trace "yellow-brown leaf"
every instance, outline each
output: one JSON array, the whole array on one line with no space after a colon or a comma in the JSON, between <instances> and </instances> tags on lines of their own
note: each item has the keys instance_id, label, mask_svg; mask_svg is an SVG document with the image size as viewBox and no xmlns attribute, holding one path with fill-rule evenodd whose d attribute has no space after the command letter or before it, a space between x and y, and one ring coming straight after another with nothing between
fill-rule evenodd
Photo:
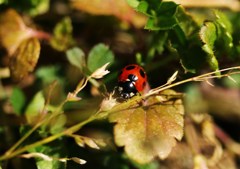
<instances>
[{"instance_id":1,"label":"yellow-brown leaf","mask_svg":"<svg viewBox=\"0 0 240 169\"><path fill-rule=\"evenodd\" d=\"M10 9L0 15L0 41L2 46L5 47L8 52L9 55L12 55L16 50L23 40L27 39L33 36L34 31L26 26L23 21L21 17L19 15L15 10Z\"/></svg>"},{"instance_id":2,"label":"yellow-brown leaf","mask_svg":"<svg viewBox=\"0 0 240 169\"><path fill-rule=\"evenodd\" d=\"M18 81L25 77L28 73L33 71L38 61L39 56L40 52L40 44L38 39L36 38L32 38L24 41L20 44L16 51L10 59L10 65L9 65L12 78Z\"/></svg>"},{"instance_id":3,"label":"yellow-brown leaf","mask_svg":"<svg viewBox=\"0 0 240 169\"><path fill-rule=\"evenodd\" d=\"M115 122L114 131L115 141L118 146L124 146L126 154L132 159L140 163L146 163L152 160L156 157L163 159L167 157L171 151L172 147L176 144L176 140L181 140L183 133L183 118L184 110L181 99L170 96L171 100L168 100L164 102L160 102L156 96L152 96L146 100L144 106L133 107L123 111L111 114L109 118L111 122ZM166 95L169 91L164 91ZM173 94L172 90L170 93Z\"/></svg>"}]
</instances>

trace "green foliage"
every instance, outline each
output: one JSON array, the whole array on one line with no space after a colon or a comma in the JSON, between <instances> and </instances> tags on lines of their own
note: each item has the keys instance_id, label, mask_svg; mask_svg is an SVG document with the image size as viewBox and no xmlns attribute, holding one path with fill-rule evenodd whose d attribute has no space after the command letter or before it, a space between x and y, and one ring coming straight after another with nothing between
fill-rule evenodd
<instances>
[{"instance_id":1,"label":"green foliage","mask_svg":"<svg viewBox=\"0 0 240 169\"><path fill-rule=\"evenodd\" d=\"M52 38L50 42L51 42L52 47L56 49L57 50L62 51L66 50L70 47L74 45L75 42L72 36L72 32L73 30L71 20L69 17L65 17L58 23L56 25L54 29L54 33Z\"/></svg>"},{"instance_id":2,"label":"green foliage","mask_svg":"<svg viewBox=\"0 0 240 169\"><path fill-rule=\"evenodd\" d=\"M23 111L22 111L24 106L26 102L26 98L23 92L20 88L15 87L12 92L10 99L10 103L12 104L14 111L17 115L21 115Z\"/></svg>"},{"instance_id":3,"label":"green foliage","mask_svg":"<svg viewBox=\"0 0 240 169\"><path fill-rule=\"evenodd\" d=\"M36 77L37 77L42 80L43 86L44 86L49 84L56 80L56 81L60 82L62 81L61 76L60 78L58 74L60 67L58 66L46 66L42 67L39 67L41 68L37 69L36 73Z\"/></svg>"},{"instance_id":4,"label":"green foliage","mask_svg":"<svg viewBox=\"0 0 240 169\"><path fill-rule=\"evenodd\" d=\"M45 101L45 99L42 92L41 91L36 94L35 95L32 100L27 107L25 113L26 118L28 122L28 123L32 124L35 123L40 116L42 111L44 107Z\"/></svg>"},{"instance_id":5,"label":"green foliage","mask_svg":"<svg viewBox=\"0 0 240 169\"><path fill-rule=\"evenodd\" d=\"M93 72L98 68L109 62L111 62L110 63L114 61L114 56L112 52L109 48L109 47L103 44L99 44L95 46L94 46L89 53L87 61L87 66L90 71Z\"/></svg>"},{"instance_id":6,"label":"green foliage","mask_svg":"<svg viewBox=\"0 0 240 169\"><path fill-rule=\"evenodd\" d=\"M49 0L22 0L14 1L8 0L4 1L4 0L2 2L3 3L8 6L12 7L20 11L28 14L32 16L34 16L46 13L49 9ZM1 4L1 1L0 3Z\"/></svg>"},{"instance_id":7,"label":"green foliage","mask_svg":"<svg viewBox=\"0 0 240 169\"><path fill-rule=\"evenodd\" d=\"M216 19L215 23L218 29L218 47L221 51L221 52L225 53L229 55L229 57L233 57L232 54L233 45L232 30L232 25L226 15L223 13L219 11L215 10L214 12Z\"/></svg>"},{"instance_id":8,"label":"green foliage","mask_svg":"<svg viewBox=\"0 0 240 169\"><path fill-rule=\"evenodd\" d=\"M62 144L59 140L58 142L58 146L54 145L54 147L51 147L51 145L45 145L39 146L35 148L30 150L29 152L35 152L42 153L40 154L47 156L45 157L49 157L49 159L35 158L36 164L38 169L56 169L60 168L62 169L66 168L66 163L60 161L58 158L61 157L61 152L63 152L65 148L63 148L63 142Z\"/></svg>"},{"instance_id":9,"label":"green foliage","mask_svg":"<svg viewBox=\"0 0 240 169\"><path fill-rule=\"evenodd\" d=\"M229 77L227 77L223 79L223 83L226 87L231 88L235 88L236 89L240 88L240 75L238 74L234 75L233 75Z\"/></svg>"},{"instance_id":10,"label":"green foliage","mask_svg":"<svg viewBox=\"0 0 240 169\"><path fill-rule=\"evenodd\" d=\"M223 132L214 121L216 117L221 120L221 124L228 125L230 129L240 116L239 99L239 66L231 67L240 63L240 13L226 9L222 10L213 10L209 8L187 8L172 1L150 0L114 0L106 0L102 1L96 0L67 1L31 0L8 1L0 0L0 9L9 9L0 13L0 44L1 48L0 71L0 134L1 138L0 145L0 161L2 165L7 159L10 167L25 168L32 166L25 162L21 163L22 158L35 158L34 168L76 168L86 163L85 168L138 169L187 168L218 167L235 169L239 168L235 158L240 153L240 145ZM148 77L147 87L136 96L126 100L120 97L116 86L118 82L117 74L123 66L132 63L141 64L146 70ZM237 136L237 132L232 131L231 135ZM76 162L77 167L72 167L72 162ZM173 88L185 93L174 92ZM227 118L232 123L224 123ZM214 72L201 74L210 70ZM195 84L183 85L190 82ZM231 6L230 1L225 3ZM201 81L199 85L195 83Z\"/></svg>"},{"instance_id":11,"label":"green foliage","mask_svg":"<svg viewBox=\"0 0 240 169\"><path fill-rule=\"evenodd\" d=\"M85 56L84 52L79 48L75 47L74 48L67 50L66 54L67 56L68 61L73 65L80 69L82 72L84 65L85 67L86 62L85 64Z\"/></svg>"},{"instance_id":12,"label":"green foliage","mask_svg":"<svg viewBox=\"0 0 240 169\"><path fill-rule=\"evenodd\" d=\"M219 69L218 62L215 55L214 54L214 44L216 40L217 36L217 32L215 24L211 22L206 22L202 28L201 27L200 33L200 37L204 44L202 48L208 55L208 56L207 60L210 66L213 70L217 70Z\"/></svg>"},{"instance_id":13,"label":"green foliage","mask_svg":"<svg viewBox=\"0 0 240 169\"><path fill-rule=\"evenodd\" d=\"M149 3L148 1L141 1L137 4L135 1L134 7L135 5L136 10L149 16L148 20L145 26L145 29L152 30L156 30L154 31L161 30L166 30L171 29L175 26L177 25L177 20L175 16L175 15L177 11L178 5L173 2L163 2L159 3L159 1L154 1Z\"/></svg>"}]
</instances>

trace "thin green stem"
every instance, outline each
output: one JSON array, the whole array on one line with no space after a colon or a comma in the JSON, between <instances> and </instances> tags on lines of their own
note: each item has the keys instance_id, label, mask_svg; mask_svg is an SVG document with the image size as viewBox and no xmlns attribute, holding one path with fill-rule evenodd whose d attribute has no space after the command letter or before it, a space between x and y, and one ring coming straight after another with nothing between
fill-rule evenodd
<instances>
[{"instance_id":1,"label":"thin green stem","mask_svg":"<svg viewBox=\"0 0 240 169\"><path fill-rule=\"evenodd\" d=\"M39 127L43 124L48 122L54 117L60 113L63 106L67 101L67 97L58 107L56 111L50 116L46 119L41 119L41 121L40 121L35 125L19 140L8 150L7 150L3 156L11 156L15 154L13 153L12 152L21 144ZM74 92L75 95L84 88L91 77L88 77L81 86L81 81L78 85L75 91ZM46 103L45 106L43 108L42 112L44 112L46 111L46 107L47 105ZM47 99L47 104L49 101ZM42 114L44 113L40 113ZM16 150L15 152L17 152Z\"/></svg>"},{"instance_id":2,"label":"thin green stem","mask_svg":"<svg viewBox=\"0 0 240 169\"><path fill-rule=\"evenodd\" d=\"M23 147L17 150L7 154L6 152L3 156L0 156L0 161L12 158L32 148L48 143L53 141L61 137L62 136L71 134L77 131L83 126L88 123L96 119L92 117L91 117L86 120L75 125L57 134L53 135L41 140Z\"/></svg>"},{"instance_id":3,"label":"thin green stem","mask_svg":"<svg viewBox=\"0 0 240 169\"><path fill-rule=\"evenodd\" d=\"M36 125L32 128L31 127L31 131L30 129L22 138L21 136L21 139L16 142L6 153L5 151L5 155L9 155L10 154L24 141L41 125L41 123L39 123Z\"/></svg>"},{"instance_id":4,"label":"thin green stem","mask_svg":"<svg viewBox=\"0 0 240 169\"><path fill-rule=\"evenodd\" d=\"M41 122L37 125L31 130L21 139L15 144L13 148L12 148L8 151L4 155L0 156L0 161L8 159L16 156L26 151L31 148L32 148L48 143L57 139L62 136L71 134L79 130L83 126L88 123L106 116L113 112L119 111L125 108L130 105L134 102L139 101L139 100L150 96L164 90L192 81L207 81L208 79L220 77L225 77L233 74L240 73L238 72L232 72L221 75L218 75L212 76L218 72L224 72L226 71L240 69L240 66L237 67L233 67L220 70L213 72L208 73L184 80L182 81L167 85L164 85L151 90L148 94L140 96L141 97L135 97L128 101L117 105L111 110L107 112L99 112L99 111L94 115L90 117L86 120L75 125L55 135L53 135L41 140L18 149L19 150L13 151L16 147L17 147L34 131L42 124ZM77 89L73 93L76 94L85 87L90 78L89 76L80 87L78 85ZM66 99L63 103L62 101L61 107L64 105L67 100ZM56 115L56 113L52 115L54 116L50 116L49 120ZM104 113L104 116L101 116L101 113Z\"/></svg>"}]
</instances>

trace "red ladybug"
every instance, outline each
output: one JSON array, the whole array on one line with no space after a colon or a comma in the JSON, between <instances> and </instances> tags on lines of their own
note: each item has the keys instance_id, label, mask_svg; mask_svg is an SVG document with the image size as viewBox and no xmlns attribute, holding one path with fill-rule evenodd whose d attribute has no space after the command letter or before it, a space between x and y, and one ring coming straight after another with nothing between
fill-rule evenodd
<instances>
[{"instance_id":1,"label":"red ladybug","mask_svg":"<svg viewBox=\"0 0 240 169\"><path fill-rule=\"evenodd\" d=\"M142 93L145 88L147 84L147 76L143 68L140 66L136 64L132 64L125 66L120 72L118 79L118 84L117 89L121 97L125 99L128 99L134 96L138 93Z\"/></svg>"}]
</instances>

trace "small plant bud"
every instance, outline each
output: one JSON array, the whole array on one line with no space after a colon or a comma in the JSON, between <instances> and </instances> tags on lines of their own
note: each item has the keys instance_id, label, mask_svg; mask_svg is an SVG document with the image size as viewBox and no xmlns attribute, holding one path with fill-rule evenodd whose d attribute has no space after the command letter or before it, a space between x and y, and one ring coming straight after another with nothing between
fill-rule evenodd
<instances>
[{"instance_id":1,"label":"small plant bud","mask_svg":"<svg viewBox=\"0 0 240 169\"><path fill-rule=\"evenodd\" d=\"M106 70L106 68L109 64L109 62L107 63L93 72L91 76L92 78L99 79L101 78L110 72L111 71Z\"/></svg>"}]
</instances>

